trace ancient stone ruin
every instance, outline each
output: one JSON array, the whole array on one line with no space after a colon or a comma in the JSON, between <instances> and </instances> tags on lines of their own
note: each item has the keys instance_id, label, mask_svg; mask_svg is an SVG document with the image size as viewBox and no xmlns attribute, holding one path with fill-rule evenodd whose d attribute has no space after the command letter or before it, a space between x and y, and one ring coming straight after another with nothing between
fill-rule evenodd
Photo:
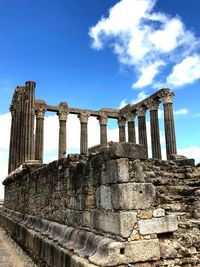
<instances>
[{"instance_id":1,"label":"ancient stone ruin","mask_svg":"<svg viewBox=\"0 0 200 267\"><path fill-rule=\"evenodd\" d=\"M62 102L57 106L50 106L43 101L35 99L35 83L29 81L23 86L18 86L15 90L11 106L12 119L9 162L9 173L4 181L5 189L5 200L4 207L0 209L0 223L12 237L34 260L39 267L69 267L122 266L136 267L177 266L189 267L194 266L200 266L200 168L196 166L193 159L188 159L182 156L177 156L172 101L174 93L167 89L162 89L139 103L119 109L104 108L98 111L70 108L66 102ZM57 112L59 124L58 160L48 164L43 164L43 135L45 111ZM71 113L79 116L81 129L80 140L80 155L74 154L67 155L66 132L67 115ZM88 149L88 140L87 125L89 116L95 116L100 122L100 144ZM158 110L160 102L163 101L167 160L162 160L159 129ZM107 142L107 118L118 119L119 131L119 142ZM148 151L146 125L146 113L149 109L150 119L152 158L148 158ZM136 144L135 129L135 117L138 117L138 128L139 144ZM126 122L128 122L128 142L126 142Z\"/></svg>"}]
</instances>

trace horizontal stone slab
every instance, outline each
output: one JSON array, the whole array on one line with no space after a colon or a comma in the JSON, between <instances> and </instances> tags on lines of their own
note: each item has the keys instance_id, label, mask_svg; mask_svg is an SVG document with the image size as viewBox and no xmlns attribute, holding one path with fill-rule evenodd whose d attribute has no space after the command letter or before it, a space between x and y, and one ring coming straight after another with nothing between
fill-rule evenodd
<instances>
[{"instance_id":1,"label":"horizontal stone slab","mask_svg":"<svg viewBox=\"0 0 200 267\"><path fill-rule=\"evenodd\" d=\"M125 238L129 237L137 220L136 215L137 217L137 212L111 212L95 211L93 214L94 228L95 228L104 232L115 234Z\"/></svg>"},{"instance_id":2,"label":"horizontal stone slab","mask_svg":"<svg viewBox=\"0 0 200 267\"><path fill-rule=\"evenodd\" d=\"M133 263L141 262L150 261L154 260L155 261L160 259L160 252L159 243L158 239L154 239L150 240L145 240L129 242L114 242L109 244L103 243L101 245L96 253L90 257L89 256L89 261L98 265L103 266L117 266L120 264L125 264L130 262Z\"/></svg>"},{"instance_id":3,"label":"horizontal stone slab","mask_svg":"<svg viewBox=\"0 0 200 267\"><path fill-rule=\"evenodd\" d=\"M111 186L111 190L112 202L113 208L117 210L130 210L135 209L133 210L142 209L148 209L152 204L155 198L156 193L154 185L150 183L125 183L123 184L116 184Z\"/></svg>"},{"instance_id":4,"label":"horizontal stone slab","mask_svg":"<svg viewBox=\"0 0 200 267\"><path fill-rule=\"evenodd\" d=\"M162 233L173 232L177 230L178 228L178 226L177 217L173 215L169 215L167 216L162 217L158 218L154 218L145 220L138 221L139 231L139 232L141 235L158 234Z\"/></svg>"},{"instance_id":5,"label":"horizontal stone slab","mask_svg":"<svg viewBox=\"0 0 200 267\"><path fill-rule=\"evenodd\" d=\"M109 148L106 148L101 150L101 154L103 155L104 159L105 160L121 158L138 159L147 159L147 156L146 151L142 145L132 143L122 142L112 142Z\"/></svg>"}]
</instances>

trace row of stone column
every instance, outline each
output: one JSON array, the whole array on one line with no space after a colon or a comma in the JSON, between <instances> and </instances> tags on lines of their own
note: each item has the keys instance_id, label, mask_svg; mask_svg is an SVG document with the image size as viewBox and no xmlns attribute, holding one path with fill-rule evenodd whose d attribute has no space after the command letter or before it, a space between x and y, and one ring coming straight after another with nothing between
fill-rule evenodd
<instances>
[{"instance_id":1,"label":"row of stone column","mask_svg":"<svg viewBox=\"0 0 200 267\"><path fill-rule=\"evenodd\" d=\"M34 108L35 92L35 83L31 81L25 82L25 86L18 86L15 91L10 109L11 113L11 128L10 139L9 160L9 164L8 171L10 172L14 170L26 161L33 160L34 158L34 120L35 112Z\"/></svg>"},{"instance_id":2,"label":"row of stone column","mask_svg":"<svg viewBox=\"0 0 200 267\"><path fill-rule=\"evenodd\" d=\"M131 112L118 119L119 133L119 142L126 142L126 122L128 122L128 142L136 143L135 122L135 117L138 116L138 128L139 144L143 145L148 156L147 130L146 127L146 111L150 110L150 125L151 137L152 157L155 158L161 159L161 151L160 136L158 112L160 101L159 99L150 99L148 103L137 108L136 112ZM176 154L176 143L172 103L173 93L169 92L162 95L162 97L164 108L164 117L165 133L166 145L167 159L172 154ZM65 156L67 147L66 139L67 139L66 125L68 113L68 108L67 103L63 102L59 106L59 110L57 114L59 119L59 136L58 157L61 158ZM43 138L44 116L45 108L41 106L36 111L36 131L35 154L35 159L43 161ZM88 154L88 119L90 115L88 112L84 111L77 116L80 120L80 154ZM101 112L98 118L100 125L100 141L101 147L107 147L107 113Z\"/></svg>"},{"instance_id":3,"label":"row of stone column","mask_svg":"<svg viewBox=\"0 0 200 267\"><path fill-rule=\"evenodd\" d=\"M155 158L161 159L161 152L160 137L158 113L158 109L160 102L158 99L154 100L150 99L146 106L145 105L138 107L135 113L130 113L118 119L119 133L119 142L126 142L126 132L125 134L126 121L128 121L128 142L136 143L135 124L135 117L138 116L138 126L139 144L142 144L145 148L148 156L147 132L146 127L146 112L148 108L150 112L151 148L152 146L152 157ZM167 158L172 154L176 154L176 145L173 114L172 103L173 93L169 92L167 94L163 94L162 98L164 106L164 116L165 132L166 144ZM66 125L68 113L68 108L67 103L63 102L59 105L58 117L59 119L59 136L58 157L61 158L65 156L67 147L66 138L67 138ZM36 130L35 153L35 159L43 161L43 151L44 119L45 107L41 105L36 111ZM81 131L80 138L80 154L88 154L88 119L90 115L88 112L84 111L77 116L80 120ZM101 147L107 146L107 115L103 111L98 118L100 125L100 141Z\"/></svg>"},{"instance_id":4,"label":"row of stone column","mask_svg":"<svg viewBox=\"0 0 200 267\"><path fill-rule=\"evenodd\" d=\"M43 157L44 135L44 117L46 110L45 105L39 105L36 109L36 124L35 147L35 159L38 160L43 161ZM58 154L58 158L65 157L67 148L67 133L66 128L68 112L68 108L67 103L63 102L59 104L59 110L57 114L59 121L59 135ZM87 111L83 111L77 116L80 120L80 153L87 155L88 153L88 120L90 115ZM104 112L98 117L100 124L100 142L102 147L107 146L107 116Z\"/></svg>"},{"instance_id":5,"label":"row of stone column","mask_svg":"<svg viewBox=\"0 0 200 267\"><path fill-rule=\"evenodd\" d=\"M126 135L125 131L126 121L128 121L128 141L131 142L136 143L135 128L135 117L138 116L138 126L139 144L142 144L144 147L148 156L147 132L146 127L146 112L149 108L150 114L150 125L151 137L152 157L155 158L161 159L161 152L160 137L159 124L158 111L160 100L158 99L152 99L150 98L147 104L139 107L132 113L127 114L122 117L118 120L119 130L119 138L120 142L126 142ZM173 108L172 106L174 93L166 91L168 92L162 92L161 97L163 102L164 110L164 122L165 132L166 148L167 160L171 154L177 154L176 143L175 132L173 112Z\"/></svg>"}]
</instances>

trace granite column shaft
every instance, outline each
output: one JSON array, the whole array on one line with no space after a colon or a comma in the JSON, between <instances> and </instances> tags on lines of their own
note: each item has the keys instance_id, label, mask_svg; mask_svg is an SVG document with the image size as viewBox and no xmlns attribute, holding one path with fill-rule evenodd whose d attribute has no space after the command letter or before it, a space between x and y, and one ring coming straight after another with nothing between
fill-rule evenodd
<instances>
[{"instance_id":1,"label":"granite column shaft","mask_svg":"<svg viewBox=\"0 0 200 267\"><path fill-rule=\"evenodd\" d=\"M80 120L81 131L80 136L80 154L84 154L87 155L88 153L88 122L89 114L86 112L82 112L84 113L80 113L78 116Z\"/></svg>"},{"instance_id":2,"label":"granite column shaft","mask_svg":"<svg viewBox=\"0 0 200 267\"><path fill-rule=\"evenodd\" d=\"M135 127L135 114L133 114L131 113L127 115L128 127L128 142L135 143L136 143Z\"/></svg>"},{"instance_id":3,"label":"granite column shaft","mask_svg":"<svg viewBox=\"0 0 200 267\"><path fill-rule=\"evenodd\" d=\"M44 110L37 110L36 113L36 128L35 145L35 159L41 161L41 163L43 162L43 158L44 142Z\"/></svg>"},{"instance_id":4,"label":"granite column shaft","mask_svg":"<svg viewBox=\"0 0 200 267\"><path fill-rule=\"evenodd\" d=\"M173 97L175 94L171 92L170 92L163 96L164 114L165 133L166 147L167 159L169 159L171 154L177 154L176 142L175 131L174 121L173 108Z\"/></svg>"},{"instance_id":5,"label":"granite column shaft","mask_svg":"<svg viewBox=\"0 0 200 267\"><path fill-rule=\"evenodd\" d=\"M118 119L119 133L119 142L126 142L126 128L125 130L126 123L126 119L123 117Z\"/></svg>"},{"instance_id":6,"label":"granite column shaft","mask_svg":"<svg viewBox=\"0 0 200 267\"><path fill-rule=\"evenodd\" d=\"M159 125L158 114L158 110L159 102L157 101L153 101L155 102L151 102L150 105L149 110L150 108L150 123L151 137L152 155L153 158L161 159L161 153L160 136Z\"/></svg>"},{"instance_id":7,"label":"granite column shaft","mask_svg":"<svg viewBox=\"0 0 200 267\"><path fill-rule=\"evenodd\" d=\"M140 109L139 107L137 111L138 121L138 130L139 140L139 144L143 145L146 151L146 153L148 158L148 149L147 138L146 121L146 108L144 107L140 107Z\"/></svg>"},{"instance_id":8,"label":"granite column shaft","mask_svg":"<svg viewBox=\"0 0 200 267\"><path fill-rule=\"evenodd\" d=\"M106 147L107 145L107 115L103 113L104 114L101 114L98 118L100 125L100 141L101 147Z\"/></svg>"}]
</instances>

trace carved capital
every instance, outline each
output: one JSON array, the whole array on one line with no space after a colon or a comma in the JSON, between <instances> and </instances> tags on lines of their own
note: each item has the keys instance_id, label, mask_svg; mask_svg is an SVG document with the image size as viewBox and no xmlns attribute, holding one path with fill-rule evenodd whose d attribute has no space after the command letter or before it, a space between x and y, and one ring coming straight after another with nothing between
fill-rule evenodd
<instances>
[{"instance_id":1,"label":"carved capital","mask_svg":"<svg viewBox=\"0 0 200 267\"><path fill-rule=\"evenodd\" d=\"M152 99L150 98L148 103L148 107L150 111L153 110L158 110L159 106L159 103L160 105L161 101L157 99Z\"/></svg>"},{"instance_id":2,"label":"carved capital","mask_svg":"<svg viewBox=\"0 0 200 267\"><path fill-rule=\"evenodd\" d=\"M118 120L118 126L121 127L125 127L126 123L126 118L124 117L120 117Z\"/></svg>"},{"instance_id":3,"label":"carved capital","mask_svg":"<svg viewBox=\"0 0 200 267\"><path fill-rule=\"evenodd\" d=\"M163 91L161 95L163 103L163 104L167 104L171 103L172 105L173 101L173 96L174 98L175 94L176 93L168 91L164 91L164 93Z\"/></svg>"},{"instance_id":4,"label":"carved capital","mask_svg":"<svg viewBox=\"0 0 200 267\"><path fill-rule=\"evenodd\" d=\"M89 112L85 111L82 111L78 116L79 120L80 118L80 123L87 123L88 121L89 116L90 116Z\"/></svg>"},{"instance_id":5,"label":"carved capital","mask_svg":"<svg viewBox=\"0 0 200 267\"><path fill-rule=\"evenodd\" d=\"M146 116L146 110L147 110L146 106L139 106L141 107L137 107L137 115L138 117L142 116Z\"/></svg>"},{"instance_id":6,"label":"carved capital","mask_svg":"<svg viewBox=\"0 0 200 267\"><path fill-rule=\"evenodd\" d=\"M99 116L97 118L99 121L100 125L107 125L107 121L108 117L106 113L102 112L101 112Z\"/></svg>"},{"instance_id":7,"label":"carved capital","mask_svg":"<svg viewBox=\"0 0 200 267\"><path fill-rule=\"evenodd\" d=\"M37 107L35 111L36 117L38 119L44 119L45 111L46 113L46 108L41 106L42 107Z\"/></svg>"},{"instance_id":8,"label":"carved capital","mask_svg":"<svg viewBox=\"0 0 200 267\"><path fill-rule=\"evenodd\" d=\"M126 112L125 116L128 122L130 122L134 121L134 120L136 116L136 114L131 112L127 113Z\"/></svg>"},{"instance_id":9,"label":"carved capital","mask_svg":"<svg viewBox=\"0 0 200 267\"><path fill-rule=\"evenodd\" d=\"M69 113L68 106L66 102L61 102L59 105L59 110L57 114L59 118L59 121L66 121L67 119L67 117Z\"/></svg>"}]
</instances>

